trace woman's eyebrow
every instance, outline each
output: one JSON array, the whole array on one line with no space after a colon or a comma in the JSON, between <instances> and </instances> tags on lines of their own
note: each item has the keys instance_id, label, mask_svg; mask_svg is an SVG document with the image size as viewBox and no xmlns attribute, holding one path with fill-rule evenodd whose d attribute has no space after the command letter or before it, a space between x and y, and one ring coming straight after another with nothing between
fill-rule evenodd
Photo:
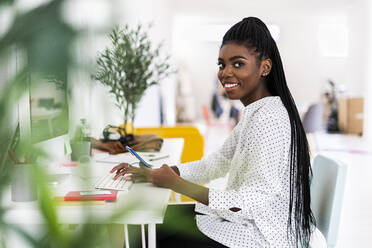
<instances>
[{"instance_id":1,"label":"woman's eyebrow","mask_svg":"<svg viewBox=\"0 0 372 248\"><path fill-rule=\"evenodd\" d=\"M247 58L243 56L238 55L236 56L231 57L230 56L229 61L232 61L238 59L242 59L249 60ZM220 57L219 56L218 61L224 61L224 59Z\"/></svg>"},{"instance_id":2,"label":"woman's eyebrow","mask_svg":"<svg viewBox=\"0 0 372 248\"><path fill-rule=\"evenodd\" d=\"M231 61L238 59L243 59L247 60L247 58L243 56L234 56L228 59Z\"/></svg>"}]
</instances>

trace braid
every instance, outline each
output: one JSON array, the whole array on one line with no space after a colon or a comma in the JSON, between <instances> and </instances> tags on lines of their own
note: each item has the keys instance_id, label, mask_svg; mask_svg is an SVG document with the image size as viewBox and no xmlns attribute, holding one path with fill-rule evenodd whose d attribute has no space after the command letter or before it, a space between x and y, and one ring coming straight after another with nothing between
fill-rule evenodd
<instances>
[{"instance_id":1,"label":"braid","mask_svg":"<svg viewBox=\"0 0 372 248\"><path fill-rule=\"evenodd\" d=\"M269 58L272 62L272 67L270 73L267 77L267 86L270 93L274 96L279 96L288 112L291 128L290 163L290 189L289 214L287 228L288 236L295 238L296 248L300 242L303 247L309 247L309 243L312 225L315 225L315 220L310 208L310 185L312 173L311 169L308 142L293 98L288 88L281 59L277 46L265 24L259 19L255 17L248 17L239 22L229 29L223 37L222 46L229 43L234 43L246 46L247 49L257 54L258 59ZM294 217L294 224L292 219Z\"/></svg>"}]
</instances>

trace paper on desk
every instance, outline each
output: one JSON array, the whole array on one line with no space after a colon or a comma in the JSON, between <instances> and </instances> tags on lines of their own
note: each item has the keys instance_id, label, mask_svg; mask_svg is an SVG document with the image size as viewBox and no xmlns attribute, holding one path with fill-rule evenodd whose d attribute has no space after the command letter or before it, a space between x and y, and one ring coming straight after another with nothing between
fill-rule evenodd
<instances>
[{"instance_id":1,"label":"paper on desk","mask_svg":"<svg viewBox=\"0 0 372 248\"><path fill-rule=\"evenodd\" d=\"M135 157L129 153L124 153L113 155L108 154L110 153L99 153L101 154L96 154L95 153L94 158L96 162L117 164L125 162L130 164L137 163L140 161ZM150 162L158 160L160 161L169 158L169 154L162 153L156 152L138 152L138 153L145 161Z\"/></svg>"},{"instance_id":2,"label":"paper on desk","mask_svg":"<svg viewBox=\"0 0 372 248\"><path fill-rule=\"evenodd\" d=\"M141 157L147 161L147 160L149 161L153 161L163 159L169 158L170 155L166 153L154 152L138 152L138 153Z\"/></svg>"},{"instance_id":3,"label":"paper on desk","mask_svg":"<svg viewBox=\"0 0 372 248\"><path fill-rule=\"evenodd\" d=\"M53 202L58 206L74 206L91 205L104 205L105 203L105 201L66 201L65 202L64 197L60 197L58 196L53 198Z\"/></svg>"},{"instance_id":4,"label":"paper on desk","mask_svg":"<svg viewBox=\"0 0 372 248\"><path fill-rule=\"evenodd\" d=\"M107 153L103 154L102 153L98 154L95 154L94 157L95 161L101 163L109 163L113 164L126 163L133 163L138 161L138 159L137 159L129 154L130 153L124 153L113 155Z\"/></svg>"}]
</instances>

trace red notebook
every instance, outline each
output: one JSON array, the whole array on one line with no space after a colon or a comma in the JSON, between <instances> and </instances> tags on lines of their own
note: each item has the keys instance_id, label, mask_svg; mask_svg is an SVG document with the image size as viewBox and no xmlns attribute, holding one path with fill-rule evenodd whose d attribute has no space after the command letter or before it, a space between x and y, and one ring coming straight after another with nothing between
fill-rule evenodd
<instances>
[{"instance_id":1,"label":"red notebook","mask_svg":"<svg viewBox=\"0 0 372 248\"><path fill-rule=\"evenodd\" d=\"M102 201L107 200L114 201L116 200L118 191L113 190L111 191L104 191L107 192L111 192L107 194L105 193L101 193L98 191L74 191L68 192L64 198L65 201Z\"/></svg>"}]
</instances>

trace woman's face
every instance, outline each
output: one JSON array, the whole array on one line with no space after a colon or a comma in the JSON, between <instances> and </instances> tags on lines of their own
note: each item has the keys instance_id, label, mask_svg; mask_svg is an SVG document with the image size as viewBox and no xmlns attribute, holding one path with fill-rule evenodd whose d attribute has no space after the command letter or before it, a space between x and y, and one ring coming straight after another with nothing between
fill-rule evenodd
<instances>
[{"instance_id":1,"label":"woman's face","mask_svg":"<svg viewBox=\"0 0 372 248\"><path fill-rule=\"evenodd\" d=\"M233 43L229 43L222 46L219 53L218 63L219 67L218 78L225 90L229 99L239 99L245 106L270 94L267 89L265 79L263 75L270 72L271 66L271 62L268 58L259 62L256 55L248 50L244 45L240 45Z\"/></svg>"}]
</instances>

